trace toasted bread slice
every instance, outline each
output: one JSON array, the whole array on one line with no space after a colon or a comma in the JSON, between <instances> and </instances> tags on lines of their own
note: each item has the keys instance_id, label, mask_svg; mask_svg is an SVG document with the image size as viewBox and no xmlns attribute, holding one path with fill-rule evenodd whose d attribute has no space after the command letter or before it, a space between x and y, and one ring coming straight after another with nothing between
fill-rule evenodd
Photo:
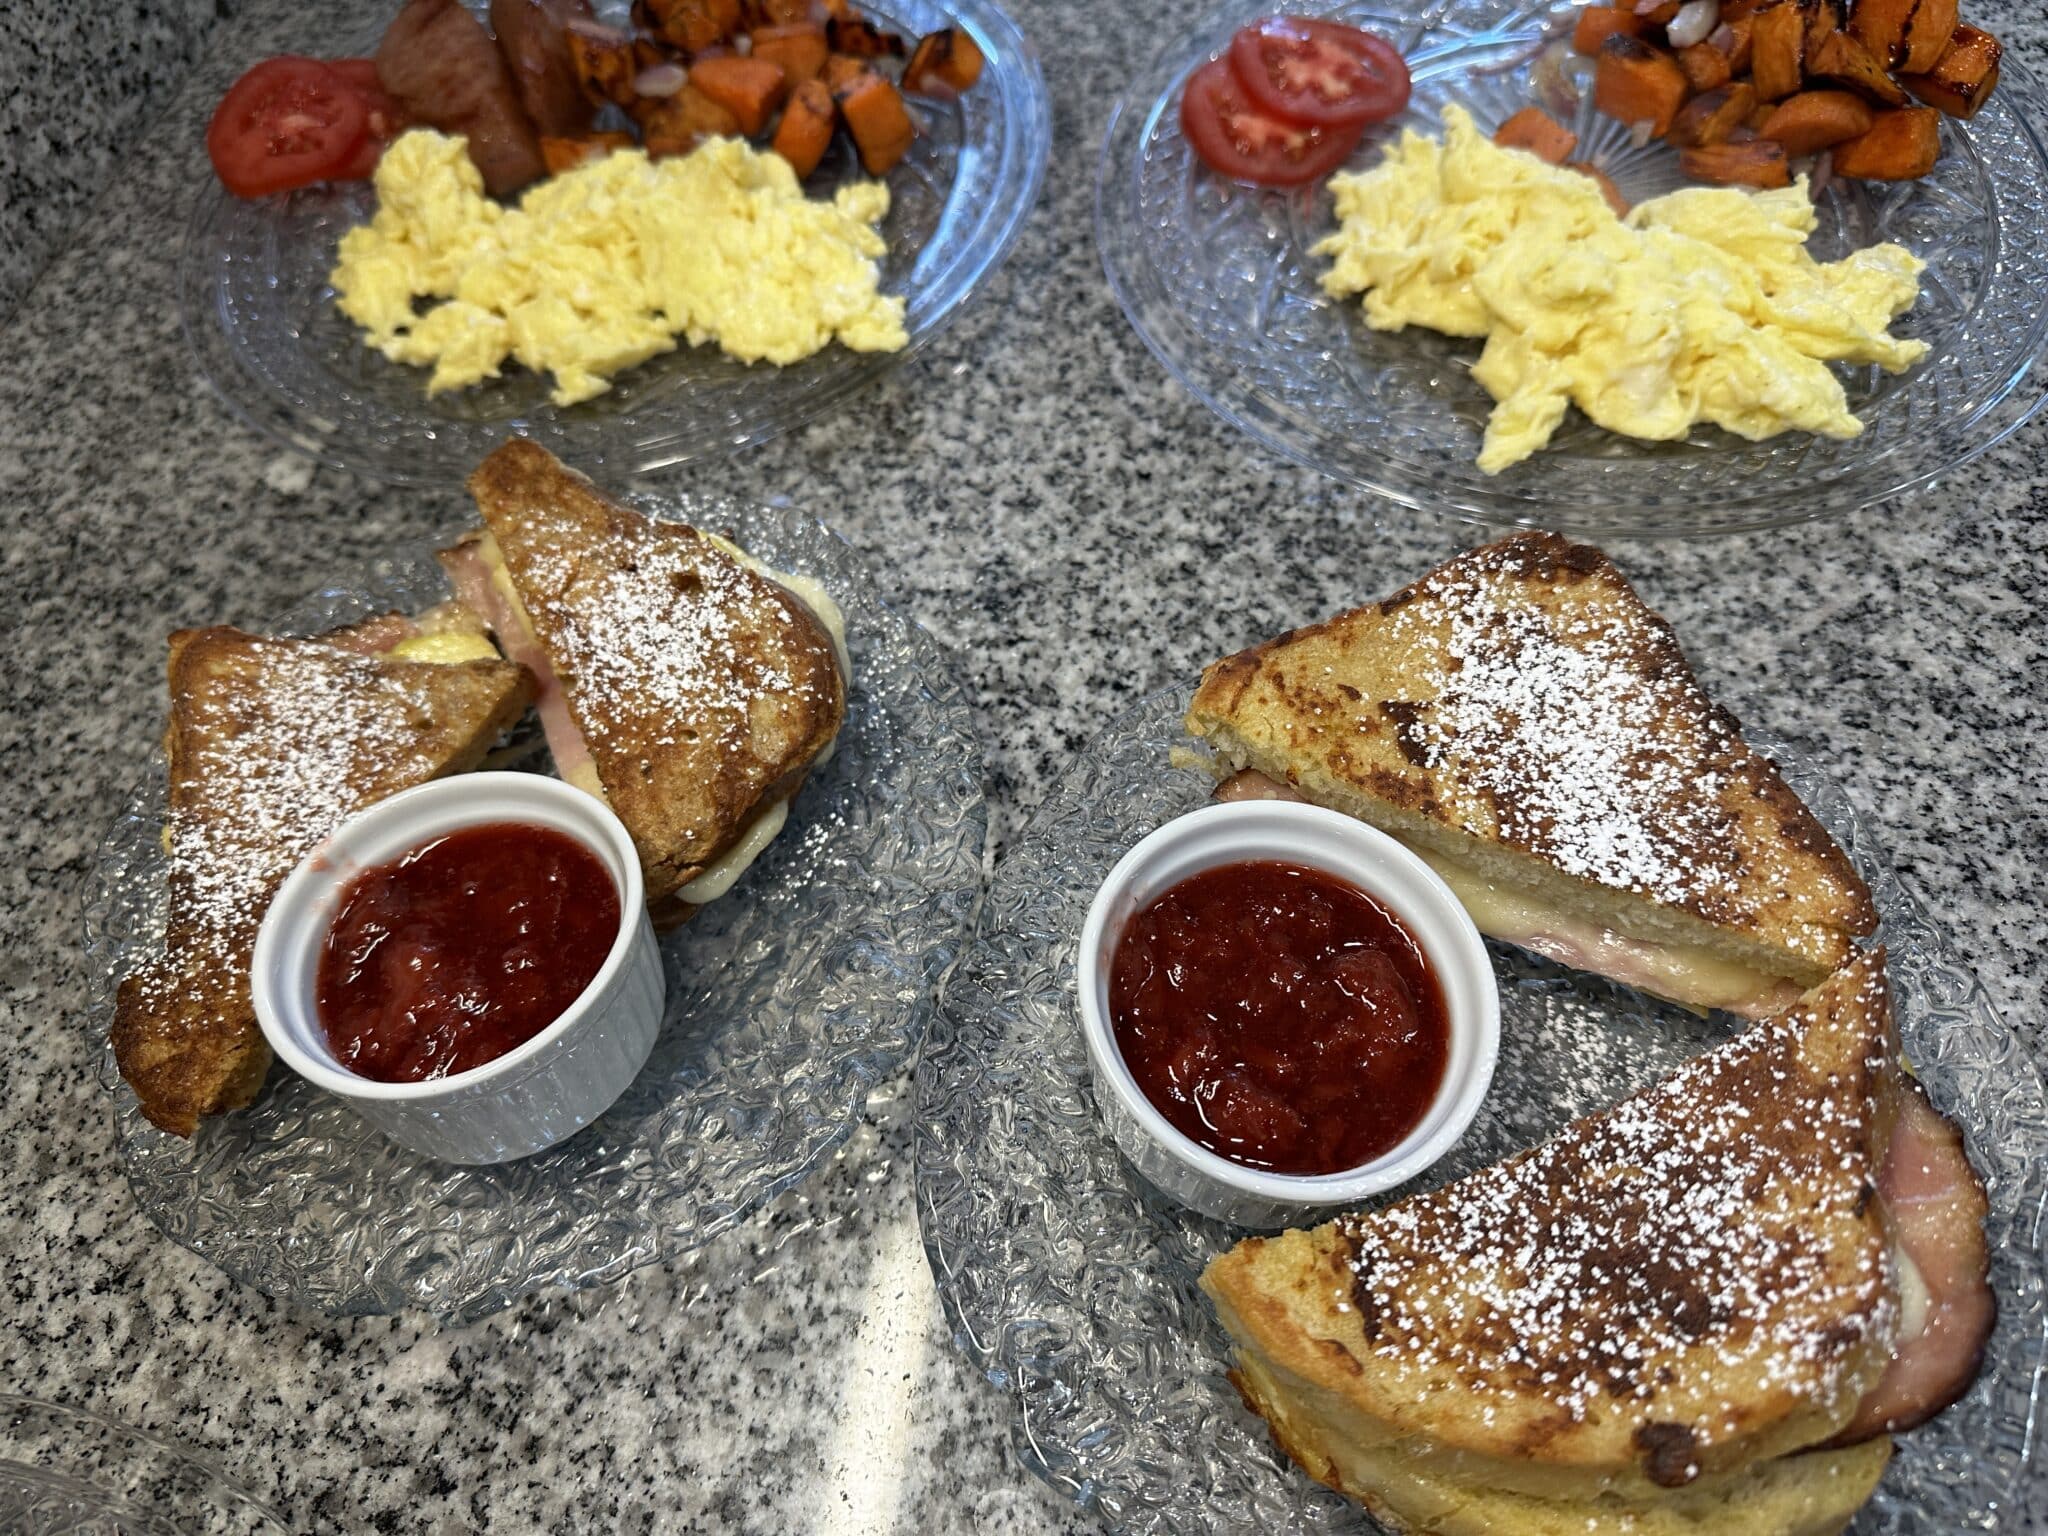
<instances>
[{"instance_id":1,"label":"toasted bread slice","mask_svg":"<svg viewBox=\"0 0 2048 1536\"><path fill-rule=\"evenodd\" d=\"M1547 1500L1618 1499L1629 1505L1658 1505L1660 1494L1816 1445L1846 1425L1889 1361L1900 1320L1889 1229L1874 1187L1897 1107L1896 1050L1881 953L1861 956L1788 1010L1538 1147L1435 1191L1310 1231L1247 1240L1211 1263L1202 1279L1237 1347L1246 1394L1316 1474L1358 1493L1386 1477L1390 1455L1411 1473Z\"/></svg>"},{"instance_id":2,"label":"toasted bread slice","mask_svg":"<svg viewBox=\"0 0 2048 1536\"><path fill-rule=\"evenodd\" d=\"M759 817L774 815L837 735L845 711L845 686L832 637L808 604L692 527L655 520L617 504L537 445L516 437L494 452L469 480L491 538L484 557L503 571L512 591L487 595L493 628L515 659L535 645L543 718L563 776L604 797L631 832L643 862L650 906L660 913L666 900L745 839Z\"/></svg>"},{"instance_id":3,"label":"toasted bread slice","mask_svg":"<svg viewBox=\"0 0 2048 1536\"><path fill-rule=\"evenodd\" d=\"M318 639L261 638L227 627L177 632L169 644L170 717L167 730L169 886L165 948L119 987L112 1034L118 1065L154 1124L190 1136L201 1117L241 1107L259 1090L271 1059L254 1017L247 972L256 931L277 888L302 857L351 813L404 789L475 765L529 704L532 685L523 669L498 659L439 663L376 655L365 626L352 626L341 645Z\"/></svg>"},{"instance_id":4,"label":"toasted bread slice","mask_svg":"<svg viewBox=\"0 0 2048 1536\"><path fill-rule=\"evenodd\" d=\"M1839 847L1694 678L1670 630L1597 549L1530 532L1460 555L1387 600L1275 639L1209 666L1190 705L1187 727L1212 745L1218 777L1254 769L1310 800L1381 826L1429 860L1465 902L1482 929L1692 1005L1767 1014L1840 966L1876 922L1868 891ZM1562 952L1540 940L1578 934Z\"/></svg>"}]
</instances>

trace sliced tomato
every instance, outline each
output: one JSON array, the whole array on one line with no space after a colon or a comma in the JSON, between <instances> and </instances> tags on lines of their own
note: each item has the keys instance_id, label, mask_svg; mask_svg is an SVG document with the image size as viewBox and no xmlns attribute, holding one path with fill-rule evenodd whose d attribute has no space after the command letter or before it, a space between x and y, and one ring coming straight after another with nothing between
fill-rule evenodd
<instances>
[{"instance_id":1,"label":"sliced tomato","mask_svg":"<svg viewBox=\"0 0 2048 1536\"><path fill-rule=\"evenodd\" d=\"M1407 107L1411 86L1409 72L1397 49L1377 36L1349 26L1309 18L1273 16L1241 29L1232 40L1228 58L1250 101L1268 113L1302 123L1329 126L1350 126L1385 120Z\"/></svg>"},{"instance_id":2,"label":"sliced tomato","mask_svg":"<svg viewBox=\"0 0 2048 1536\"><path fill-rule=\"evenodd\" d=\"M1364 125L1338 127L1298 123L1272 115L1253 104L1227 60L1218 58L1196 70L1184 89L1181 117L1183 131L1200 158L1220 175L1269 186L1297 186L1329 173L1346 160L1363 135Z\"/></svg>"},{"instance_id":3,"label":"sliced tomato","mask_svg":"<svg viewBox=\"0 0 2048 1536\"><path fill-rule=\"evenodd\" d=\"M367 58L347 58L328 61L328 67L352 88L365 105L367 116L367 131L371 136L388 143L412 124L404 109L382 86L374 59Z\"/></svg>"},{"instance_id":4,"label":"sliced tomato","mask_svg":"<svg viewBox=\"0 0 2048 1536\"><path fill-rule=\"evenodd\" d=\"M328 61L328 67L359 96L366 110L366 133L353 155L330 179L339 180L362 180L373 175L385 147L411 124L411 120L400 103L383 88L373 58L348 58Z\"/></svg>"},{"instance_id":5,"label":"sliced tomato","mask_svg":"<svg viewBox=\"0 0 2048 1536\"><path fill-rule=\"evenodd\" d=\"M231 86L214 113L206 134L207 148L217 174L229 191L240 197L255 198L327 180L351 160L366 132L367 112L359 96L328 65L310 58L283 56L259 62Z\"/></svg>"}]
</instances>

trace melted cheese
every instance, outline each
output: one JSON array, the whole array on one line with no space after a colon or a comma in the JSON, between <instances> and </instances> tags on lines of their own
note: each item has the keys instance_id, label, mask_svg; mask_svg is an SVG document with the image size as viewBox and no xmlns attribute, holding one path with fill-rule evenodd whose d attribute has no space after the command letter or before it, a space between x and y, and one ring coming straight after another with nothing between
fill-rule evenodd
<instances>
[{"instance_id":1,"label":"melted cheese","mask_svg":"<svg viewBox=\"0 0 2048 1536\"><path fill-rule=\"evenodd\" d=\"M1597 971L1616 980L1688 1006L1746 1012L1775 999L1788 983L1730 960L1702 946L1645 941L1620 935L1551 905L1529 893L1507 890L1442 855L1409 845L1447 884L1484 933L1568 964Z\"/></svg>"},{"instance_id":2,"label":"melted cheese","mask_svg":"<svg viewBox=\"0 0 2048 1536\"><path fill-rule=\"evenodd\" d=\"M726 894L787 824L788 800L776 802L756 816L739 841L693 879L677 889L674 894L680 899L695 905L701 905Z\"/></svg>"},{"instance_id":3,"label":"melted cheese","mask_svg":"<svg viewBox=\"0 0 2048 1536\"><path fill-rule=\"evenodd\" d=\"M447 631L416 635L400 641L387 653L394 658L444 664L455 664L476 660L496 660L500 654L487 638L479 634Z\"/></svg>"}]
</instances>

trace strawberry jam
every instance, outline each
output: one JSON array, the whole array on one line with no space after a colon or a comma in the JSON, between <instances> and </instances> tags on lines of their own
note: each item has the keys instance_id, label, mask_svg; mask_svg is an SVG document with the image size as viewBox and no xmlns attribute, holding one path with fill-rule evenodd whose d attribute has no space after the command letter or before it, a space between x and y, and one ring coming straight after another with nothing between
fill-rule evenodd
<instances>
[{"instance_id":1,"label":"strawberry jam","mask_svg":"<svg viewBox=\"0 0 2048 1536\"><path fill-rule=\"evenodd\" d=\"M1368 1162L1397 1146L1426 1114L1446 1071L1451 1033L1442 988L1417 939L1394 913L1363 891L1327 872L1280 861L1253 861L1202 871L1169 889L1132 917L1113 953L1110 982L1110 1017L1119 1048L1141 1091L1177 1129L1211 1151L1249 1167L1297 1175L1333 1174Z\"/></svg>"},{"instance_id":2,"label":"strawberry jam","mask_svg":"<svg viewBox=\"0 0 2048 1536\"><path fill-rule=\"evenodd\" d=\"M485 1065L531 1039L567 1011L601 969L621 929L621 904L613 880L599 857L570 836L542 825L506 822L468 827L423 843L391 862L362 870L346 886L319 959L315 994L318 1017L336 1061L361 1076L386 1083L436 1079Z\"/></svg>"}]
</instances>

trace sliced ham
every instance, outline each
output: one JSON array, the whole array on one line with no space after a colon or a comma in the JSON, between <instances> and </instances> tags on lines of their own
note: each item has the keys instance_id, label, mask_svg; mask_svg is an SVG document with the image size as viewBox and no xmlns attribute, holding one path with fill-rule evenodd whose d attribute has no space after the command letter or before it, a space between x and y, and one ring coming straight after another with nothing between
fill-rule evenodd
<instances>
[{"instance_id":1,"label":"sliced ham","mask_svg":"<svg viewBox=\"0 0 2048 1536\"><path fill-rule=\"evenodd\" d=\"M461 602L493 631L506 657L528 668L535 680L536 710L558 773L566 781L603 799L602 787L588 746L570 711L567 700L543 647L539 644L524 616L515 610L493 578L491 566L476 542L466 541L442 553L442 563Z\"/></svg>"},{"instance_id":2,"label":"sliced ham","mask_svg":"<svg viewBox=\"0 0 2048 1536\"><path fill-rule=\"evenodd\" d=\"M1902 1332L1891 1363L1834 1444L1844 1445L1919 1426L1961 1397L1977 1377L1996 1318L1996 1299L1989 1282L1989 1252L1984 1226L1989 1200L1968 1159L1960 1131L1934 1108L1917 1083L1901 1079L1895 1125L1878 1181L1878 1193L1888 1214L1902 1278Z\"/></svg>"},{"instance_id":3,"label":"sliced ham","mask_svg":"<svg viewBox=\"0 0 2048 1536\"><path fill-rule=\"evenodd\" d=\"M1258 771L1246 769L1237 773L1219 783L1213 794L1215 800L1226 803L1254 800L1275 800L1305 803L1305 798L1290 787Z\"/></svg>"}]
</instances>

